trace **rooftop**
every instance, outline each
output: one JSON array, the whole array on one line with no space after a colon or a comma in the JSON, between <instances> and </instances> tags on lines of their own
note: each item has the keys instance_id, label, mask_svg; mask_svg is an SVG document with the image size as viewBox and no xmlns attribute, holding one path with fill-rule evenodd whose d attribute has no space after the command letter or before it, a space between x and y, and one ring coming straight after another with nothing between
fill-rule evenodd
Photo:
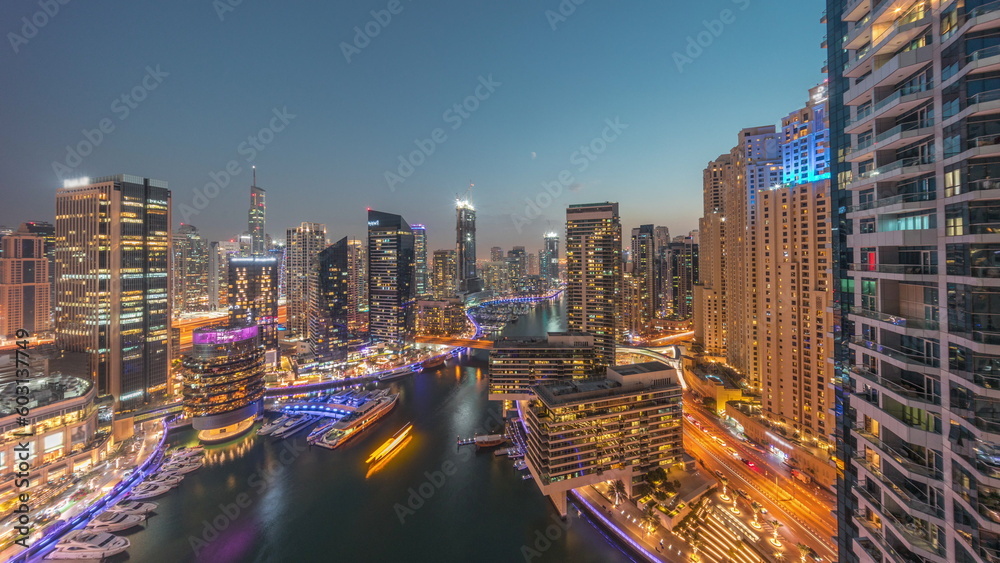
<instances>
[{"instance_id":1,"label":"rooftop","mask_svg":"<svg viewBox=\"0 0 1000 563\"><path fill-rule=\"evenodd\" d=\"M674 370L671 366L659 361L649 361L651 362L646 362L620 366L615 366L611 368L616 372L624 376L655 372L669 370Z\"/></svg>"},{"instance_id":2,"label":"rooftop","mask_svg":"<svg viewBox=\"0 0 1000 563\"><path fill-rule=\"evenodd\" d=\"M27 395L30 400L26 405L17 404L17 383L9 383L0 388L0 416L8 416L14 414L17 407L25 406L29 409L47 406L61 401L80 397L89 392L92 386L92 382L75 376L57 375L54 376L32 379L26 384L30 391Z\"/></svg>"}]
</instances>

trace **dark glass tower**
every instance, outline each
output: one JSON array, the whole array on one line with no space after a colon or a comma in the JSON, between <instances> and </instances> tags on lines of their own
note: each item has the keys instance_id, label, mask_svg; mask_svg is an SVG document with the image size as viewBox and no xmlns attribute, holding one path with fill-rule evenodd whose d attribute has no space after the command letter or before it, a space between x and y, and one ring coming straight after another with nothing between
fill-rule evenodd
<instances>
[{"instance_id":1,"label":"dark glass tower","mask_svg":"<svg viewBox=\"0 0 1000 563\"><path fill-rule=\"evenodd\" d=\"M477 277L476 258L476 212L471 202L467 200L456 200L456 210L457 222L456 226L458 277L459 291L473 293L482 290L482 281Z\"/></svg>"},{"instance_id":2,"label":"dark glass tower","mask_svg":"<svg viewBox=\"0 0 1000 563\"><path fill-rule=\"evenodd\" d=\"M553 232L545 233L543 248L539 258L539 274L550 283L554 283L558 280L559 274L559 237L557 233Z\"/></svg>"},{"instance_id":3,"label":"dark glass tower","mask_svg":"<svg viewBox=\"0 0 1000 563\"><path fill-rule=\"evenodd\" d=\"M250 249L250 255L263 255L268 251L265 230L266 206L264 189L256 185L256 172L254 167L254 173L253 182L250 192L250 206L248 214L248 230L251 238Z\"/></svg>"},{"instance_id":4,"label":"dark glass tower","mask_svg":"<svg viewBox=\"0 0 1000 563\"><path fill-rule=\"evenodd\" d=\"M415 249L414 236L410 226L400 215L368 210L368 248L369 332L372 341L402 344L412 327L411 316L415 302Z\"/></svg>"},{"instance_id":5,"label":"dark glass tower","mask_svg":"<svg viewBox=\"0 0 1000 563\"><path fill-rule=\"evenodd\" d=\"M351 279L348 239L345 237L320 252L317 260L316 287L312 294L309 319L310 348L318 362L342 361L347 358L348 346L352 336L349 332L349 291Z\"/></svg>"}]
</instances>

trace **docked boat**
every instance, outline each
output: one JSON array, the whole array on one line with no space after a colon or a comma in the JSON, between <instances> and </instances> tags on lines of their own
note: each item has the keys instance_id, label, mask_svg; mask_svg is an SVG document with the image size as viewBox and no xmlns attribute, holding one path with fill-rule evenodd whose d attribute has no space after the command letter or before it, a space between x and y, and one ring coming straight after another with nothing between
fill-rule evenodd
<instances>
[{"instance_id":1,"label":"docked boat","mask_svg":"<svg viewBox=\"0 0 1000 563\"><path fill-rule=\"evenodd\" d=\"M54 550L47 556L45 560L101 560L122 553L130 547L129 539L119 537L109 533L84 530L75 530L70 532L57 543Z\"/></svg>"},{"instance_id":2,"label":"docked boat","mask_svg":"<svg viewBox=\"0 0 1000 563\"><path fill-rule=\"evenodd\" d=\"M143 483L134 488L129 495L130 500L142 500L157 497L167 493L171 488L171 487L159 484L149 483Z\"/></svg>"},{"instance_id":3,"label":"docked boat","mask_svg":"<svg viewBox=\"0 0 1000 563\"><path fill-rule=\"evenodd\" d=\"M278 438L283 438L290 437L303 429L317 420L317 417L306 415L301 415L291 418L292 422L288 423L284 426L273 432L271 436Z\"/></svg>"},{"instance_id":4,"label":"docked boat","mask_svg":"<svg viewBox=\"0 0 1000 563\"><path fill-rule=\"evenodd\" d=\"M334 449L344 444L350 439L363 431L390 411L395 405L399 394L381 394L376 399L366 402L355 411L335 423L329 432L323 435L315 441L316 444L330 449Z\"/></svg>"},{"instance_id":5,"label":"docked boat","mask_svg":"<svg viewBox=\"0 0 1000 563\"><path fill-rule=\"evenodd\" d=\"M413 426L411 422L402 428L372 453L366 461L366 463L371 463L376 462L392 453L408 435Z\"/></svg>"},{"instance_id":6,"label":"docked boat","mask_svg":"<svg viewBox=\"0 0 1000 563\"><path fill-rule=\"evenodd\" d=\"M379 381L387 381L400 378L409 374L417 372L420 368L419 364L415 365L409 365L391 370L377 377Z\"/></svg>"},{"instance_id":7,"label":"docked boat","mask_svg":"<svg viewBox=\"0 0 1000 563\"><path fill-rule=\"evenodd\" d=\"M126 500L120 502L108 509L110 511L120 513L129 514L144 515L150 513L158 507L157 503Z\"/></svg>"},{"instance_id":8,"label":"docked boat","mask_svg":"<svg viewBox=\"0 0 1000 563\"><path fill-rule=\"evenodd\" d=\"M527 462L522 459L518 459L514 464L514 468L517 470L523 470L527 468Z\"/></svg>"},{"instance_id":9,"label":"docked boat","mask_svg":"<svg viewBox=\"0 0 1000 563\"><path fill-rule=\"evenodd\" d=\"M423 369L431 369L436 368L441 366L445 364L446 355L442 354L442 355L432 357L426 360L422 364Z\"/></svg>"},{"instance_id":10,"label":"docked boat","mask_svg":"<svg viewBox=\"0 0 1000 563\"><path fill-rule=\"evenodd\" d=\"M307 438L307 443L314 443L320 439L326 434L332 430L334 425L339 421L334 420L323 424L319 426L315 429L311 431Z\"/></svg>"},{"instance_id":11,"label":"docked boat","mask_svg":"<svg viewBox=\"0 0 1000 563\"><path fill-rule=\"evenodd\" d=\"M203 466L203 461L193 461L191 462L168 462L161 467L161 470L180 476L193 472Z\"/></svg>"},{"instance_id":12,"label":"docked boat","mask_svg":"<svg viewBox=\"0 0 1000 563\"><path fill-rule=\"evenodd\" d=\"M145 522L145 516L141 515L105 511L96 517L89 523L87 524L86 529L101 532L116 532L132 528Z\"/></svg>"},{"instance_id":13,"label":"docked boat","mask_svg":"<svg viewBox=\"0 0 1000 563\"><path fill-rule=\"evenodd\" d=\"M181 447L177 449L172 453L174 457L184 457L199 456L204 454L205 447L201 446L196 446L192 447Z\"/></svg>"},{"instance_id":14,"label":"docked boat","mask_svg":"<svg viewBox=\"0 0 1000 563\"><path fill-rule=\"evenodd\" d=\"M283 415L274 420L263 424L261 428L257 430L257 435L269 435L284 425L292 417L289 415Z\"/></svg>"},{"instance_id":15,"label":"docked boat","mask_svg":"<svg viewBox=\"0 0 1000 563\"><path fill-rule=\"evenodd\" d=\"M477 448L489 448L501 445L508 441L508 437L498 434L493 435L478 435L474 437L474 443Z\"/></svg>"},{"instance_id":16,"label":"docked boat","mask_svg":"<svg viewBox=\"0 0 1000 563\"><path fill-rule=\"evenodd\" d=\"M532 479L532 475L530 473L522 475L522 480L528 480Z\"/></svg>"},{"instance_id":17,"label":"docked boat","mask_svg":"<svg viewBox=\"0 0 1000 563\"><path fill-rule=\"evenodd\" d=\"M152 484L164 485L170 487L174 487L180 484L183 479L181 475L174 474L168 471L161 471L161 472L154 474L147 478L144 482Z\"/></svg>"}]
</instances>

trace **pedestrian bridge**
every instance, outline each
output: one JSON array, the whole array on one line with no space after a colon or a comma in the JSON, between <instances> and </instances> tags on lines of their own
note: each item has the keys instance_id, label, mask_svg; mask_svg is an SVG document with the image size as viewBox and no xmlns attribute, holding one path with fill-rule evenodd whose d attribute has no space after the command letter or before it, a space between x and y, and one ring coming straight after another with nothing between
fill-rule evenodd
<instances>
[{"instance_id":1,"label":"pedestrian bridge","mask_svg":"<svg viewBox=\"0 0 1000 563\"><path fill-rule=\"evenodd\" d=\"M415 336L415 343L443 345L457 347L464 347L478 349L489 350L493 348L494 343L489 340L463 339L447 337L419 336Z\"/></svg>"}]
</instances>

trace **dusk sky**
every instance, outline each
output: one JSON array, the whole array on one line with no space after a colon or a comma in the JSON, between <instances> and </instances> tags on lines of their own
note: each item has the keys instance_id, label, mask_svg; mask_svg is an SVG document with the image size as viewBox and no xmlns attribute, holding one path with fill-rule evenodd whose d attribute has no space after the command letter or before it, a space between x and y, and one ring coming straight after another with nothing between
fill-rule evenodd
<instances>
[{"instance_id":1,"label":"dusk sky","mask_svg":"<svg viewBox=\"0 0 1000 563\"><path fill-rule=\"evenodd\" d=\"M231 0L100 2L70 1L44 19L37 0L9 0L0 4L0 26L7 40L0 53L0 71L5 85L0 117L4 132L0 146L0 225L15 227L24 220L54 220L54 193L62 183L53 162L69 177L133 174L167 181L172 191L175 225L186 218L214 241L245 231L251 159L268 194L267 231L277 238L302 221L326 222L330 239L364 236L367 207L402 214L409 222L427 224L430 250L454 247L454 197L474 181L480 258L493 246L523 245L536 252L546 229L562 233L567 204L608 200L620 202L624 229L647 223L668 226L674 235L696 228L702 209L701 173L706 163L734 145L739 128L774 123L806 102L808 89L823 80L822 1L736 0L610 2L573 0L559 0L497 2L388 0L341 2ZM240 172L198 212L196 193L228 166ZM385 172L400 174L400 160L419 150L417 140L431 153L391 190ZM679 71L674 53L687 55L688 40L710 28L717 32ZM548 205L540 218L525 214L526 198ZM561 172L566 187L549 200L542 184L558 182ZM591 143L605 150L591 159L575 153ZM77 159L66 148L92 146L92 153ZM705 24L725 11L731 23ZM367 27L375 37L357 37ZM606 124L618 120L617 133Z\"/></svg>"}]
</instances>

